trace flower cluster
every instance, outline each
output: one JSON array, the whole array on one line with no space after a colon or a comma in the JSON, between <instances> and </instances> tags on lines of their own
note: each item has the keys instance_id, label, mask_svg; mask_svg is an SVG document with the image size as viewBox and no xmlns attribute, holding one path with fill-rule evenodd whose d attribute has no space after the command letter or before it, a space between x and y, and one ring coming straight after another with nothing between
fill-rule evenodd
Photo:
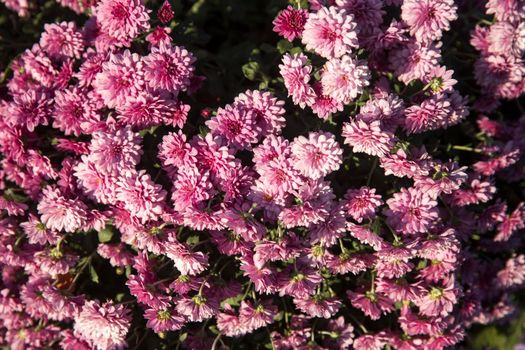
<instances>
[{"instance_id":1,"label":"flower cluster","mask_svg":"<svg viewBox=\"0 0 525 350\"><path fill-rule=\"evenodd\" d=\"M460 91L460 77L444 63L447 54L443 38L462 12L453 0L311 0L308 10L288 6L276 15L272 28L290 44L282 53L279 75L270 89L242 89L234 98L195 117L193 109L202 81L196 56L170 36L175 14L167 0L154 15L141 0L59 1L91 16L83 25L67 22L46 25L39 41L13 61L0 104L0 287L0 342L14 349L45 348L109 350L145 346L142 342L150 333L167 348L177 343L185 349L212 349L252 337L276 349L443 349L461 345L471 326L509 319L517 309L512 293L525 285L525 206L522 193L508 194L524 180L525 116L496 119L500 99L513 100L525 92L525 13L516 2L488 1L486 12L495 19L491 26L476 26L470 42L479 52L473 74L483 93L469 101ZM473 133L471 145L443 144L438 133ZM6 5L26 16L29 3L9 0ZM306 128L291 131L288 125L302 122ZM317 125L313 127L305 121L309 114Z\"/></svg>"}]
</instances>

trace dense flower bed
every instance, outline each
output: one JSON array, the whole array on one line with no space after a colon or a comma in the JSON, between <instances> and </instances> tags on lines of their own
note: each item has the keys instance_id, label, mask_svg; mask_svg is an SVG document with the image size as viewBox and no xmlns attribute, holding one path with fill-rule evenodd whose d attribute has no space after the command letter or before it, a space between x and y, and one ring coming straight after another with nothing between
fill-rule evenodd
<instances>
[{"instance_id":1,"label":"dense flower bed","mask_svg":"<svg viewBox=\"0 0 525 350\"><path fill-rule=\"evenodd\" d=\"M173 4L128 0L57 1L79 15L44 25L37 42L12 60L1 77L0 122L0 268L0 342L13 349L120 349L124 348L245 349L438 349L492 345L474 337L489 326L524 322L520 290L525 282L524 228L525 126L521 96L525 91L525 2L518 0L461 1L447 0L323 0L272 2L261 16L272 32L263 34L271 41L251 50L244 64L233 67L246 78L224 89L228 76L214 70L222 52L236 63L222 42L200 43L193 20L212 0ZM4 5L28 19L44 11L36 1L4 0ZM235 15L235 6L213 1ZM221 16L212 11L205 15L212 21Z\"/></svg>"}]
</instances>

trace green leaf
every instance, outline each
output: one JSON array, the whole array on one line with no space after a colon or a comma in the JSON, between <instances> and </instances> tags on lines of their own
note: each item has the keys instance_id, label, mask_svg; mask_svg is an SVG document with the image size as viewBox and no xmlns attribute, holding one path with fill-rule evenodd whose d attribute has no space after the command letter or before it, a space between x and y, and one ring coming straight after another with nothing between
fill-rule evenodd
<instances>
[{"instance_id":1,"label":"green leaf","mask_svg":"<svg viewBox=\"0 0 525 350\"><path fill-rule=\"evenodd\" d=\"M292 49L293 46L292 45L288 40L282 39L284 40L280 40L277 44L277 49L281 55L287 52Z\"/></svg>"},{"instance_id":2,"label":"green leaf","mask_svg":"<svg viewBox=\"0 0 525 350\"><path fill-rule=\"evenodd\" d=\"M300 47L292 47L294 48L290 49L290 53L293 54L300 53L302 52L302 48Z\"/></svg>"},{"instance_id":3,"label":"green leaf","mask_svg":"<svg viewBox=\"0 0 525 350\"><path fill-rule=\"evenodd\" d=\"M259 71L260 67L259 63L254 61L250 62L249 62L242 66L242 71L245 77L250 80L254 80Z\"/></svg>"},{"instance_id":4,"label":"green leaf","mask_svg":"<svg viewBox=\"0 0 525 350\"><path fill-rule=\"evenodd\" d=\"M197 245L195 244L199 243L199 235L198 235L194 234L196 235L191 235L186 239L186 243L192 246Z\"/></svg>"},{"instance_id":5,"label":"green leaf","mask_svg":"<svg viewBox=\"0 0 525 350\"><path fill-rule=\"evenodd\" d=\"M98 238L99 242L104 243L105 243L109 242L112 238L113 234L113 230L111 226L106 226L106 227L98 232Z\"/></svg>"},{"instance_id":6,"label":"green leaf","mask_svg":"<svg viewBox=\"0 0 525 350\"><path fill-rule=\"evenodd\" d=\"M93 265L90 265L89 268L90 276L92 281L97 284L99 283L99 277Z\"/></svg>"}]
</instances>

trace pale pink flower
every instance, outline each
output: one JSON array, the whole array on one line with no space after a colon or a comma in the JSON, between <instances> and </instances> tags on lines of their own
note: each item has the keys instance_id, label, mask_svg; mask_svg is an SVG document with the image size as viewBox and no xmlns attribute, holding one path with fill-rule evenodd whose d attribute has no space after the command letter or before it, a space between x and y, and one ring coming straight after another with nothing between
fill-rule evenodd
<instances>
[{"instance_id":1,"label":"pale pink flower","mask_svg":"<svg viewBox=\"0 0 525 350\"><path fill-rule=\"evenodd\" d=\"M111 108L124 105L128 97L135 97L139 95L139 92L143 91L145 84L141 58L142 57L127 50L122 53L115 53L110 54L109 60L102 64L102 71L97 74L93 83L95 90L102 98L105 104Z\"/></svg>"},{"instance_id":2,"label":"pale pink flower","mask_svg":"<svg viewBox=\"0 0 525 350\"><path fill-rule=\"evenodd\" d=\"M86 301L77 317L75 317L74 330L75 335L83 340L87 341L90 345L99 350L104 350L123 349L126 345L126 335L131 324L131 318L130 311L123 305L116 305L111 301L101 304L97 301Z\"/></svg>"},{"instance_id":3,"label":"pale pink flower","mask_svg":"<svg viewBox=\"0 0 525 350\"><path fill-rule=\"evenodd\" d=\"M391 132L382 130L380 126L382 122L376 121L368 124L361 120L352 120L352 121L343 125L342 135L345 139L345 144L348 144L353 147L353 152L363 152L372 155L383 157L389 153L394 143L394 136Z\"/></svg>"},{"instance_id":4,"label":"pale pink flower","mask_svg":"<svg viewBox=\"0 0 525 350\"><path fill-rule=\"evenodd\" d=\"M43 189L43 197L38 204L38 211L41 215L41 220L49 229L59 231L73 232L83 227L87 220L87 208L84 203L77 199L69 199L63 196L59 189L49 186Z\"/></svg>"},{"instance_id":5,"label":"pale pink flower","mask_svg":"<svg viewBox=\"0 0 525 350\"><path fill-rule=\"evenodd\" d=\"M354 100L359 94L363 93L364 89L369 85L370 73L369 69L363 61L353 59L350 55L345 55L338 59L332 59L326 62L321 74L321 82L324 94L333 98L337 101L347 104Z\"/></svg>"},{"instance_id":6,"label":"pale pink flower","mask_svg":"<svg viewBox=\"0 0 525 350\"><path fill-rule=\"evenodd\" d=\"M116 199L122 203L123 208L127 210L132 215L138 218L143 224L150 220L156 220L164 211L164 202L166 193L160 185L155 184L143 169L137 173L129 173L119 179L117 184Z\"/></svg>"},{"instance_id":7,"label":"pale pink flower","mask_svg":"<svg viewBox=\"0 0 525 350\"><path fill-rule=\"evenodd\" d=\"M99 167L94 164L87 155L83 155L80 162L74 167L74 176L76 177L79 187L83 190L85 194L92 198L94 198L104 204L111 203L115 203L116 199L115 197L116 193L116 180L117 182L116 174L110 174L100 171Z\"/></svg>"},{"instance_id":8,"label":"pale pink flower","mask_svg":"<svg viewBox=\"0 0 525 350\"><path fill-rule=\"evenodd\" d=\"M321 178L334 171L338 170L342 162L342 155L343 151L335 140L335 136L330 133L310 133L308 137L300 136L294 140L291 145L291 162L293 167L299 171L303 175L315 179Z\"/></svg>"},{"instance_id":9,"label":"pale pink flower","mask_svg":"<svg viewBox=\"0 0 525 350\"><path fill-rule=\"evenodd\" d=\"M352 291L347 291L347 295L351 302L353 306L361 310L367 316L372 320L376 320L380 319L382 314L386 314L394 310L393 302L386 297L380 294L371 291L367 291L363 293L356 293Z\"/></svg>"},{"instance_id":10,"label":"pale pink flower","mask_svg":"<svg viewBox=\"0 0 525 350\"><path fill-rule=\"evenodd\" d=\"M129 97L124 104L116 107L118 114L117 118L120 123L137 128L145 128L156 125L167 124L173 121L173 117L177 111L178 105L174 100L168 99L164 99L149 92L144 92L136 96Z\"/></svg>"},{"instance_id":11,"label":"pale pink flower","mask_svg":"<svg viewBox=\"0 0 525 350\"><path fill-rule=\"evenodd\" d=\"M399 80L406 84L415 79L422 79L431 71L433 67L438 66L438 60L442 57L438 48L435 44L422 44L414 41L406 44L397 49L393 50L390 54L389 58L391 67L394 71Z\"/></svg>"},{"instance_id":12,"label":"pale pink flower","mask_svg":"<svg viewBox=\"0 0 525 350\"><path fill-rule=\"evenodd\" d=\"M282 64L279 65L280 75L283 77L285 86L288 92L288 96L291 97L294 104L298 105L302 108L313 103L315 98L315 93L313 89L309 84L310 79L310 75L312 71L312 66L307 63L307 58L303 53L298 53L293 55L285 54L282 59Z\"/></svg>"},{"instance_id":13,"label":"pale pink flower","mask_svg":"<svg viewBox=\"0 0 525 350\"><path fill-rule=\"evenodd\" d=\"M415 303L419 308L419 313L424 316L431 317L440 316L444 317L451 313L457 302L459 291L455 285L455 281L454 278L450 278L443 285L431 286L425 290L425 293L418 298Z\"/></svg>"},{"instance_id":14,"label":"pale pink flower","mask_svg":"<svg viewBox=\"0 0 525 350\"><path fill-rule=\"evenodd\" d=\"M162 141L159 145L159 151L158 156L161 161L163 166L172 166L177 168L191 165L196 163L196 157L197 151L186 142L186 135L180 131L176 133L169 133L163 137Z\"/></svg>"},{"instance_id":15,"label":"pale pink flower","mask_svg":"<svg viewBox=\"0 0 525 350\"><path fill-rule=\"evenodd\" d=\"M240 94L234 99L234 104L241 106L245 109L253 111L255 114L254 120L256 128L261 130L260 135L265 136L273 133L278 134L285 125L285 119L283 115L285 114L284 101L276 99L272 93L265 91L265 92L257 90L248 90Z\"/></svg>"},{"instance_id":16,"label":"pale pink flower","mask_svg":"<svg viewBox=\"0 0 525 350\"><path fill-rule=\"evenodd\" d=\"M41 36L40 41L40 45L44 51L52 57L60 59L67 57L79 59L84 48L84 40L81 32L77 28L74 22L62 22L58 24L44 24L44 31Z\"/></svg>"},{"instance_id":17,"label":"pale pink flower","mask_svg":"<svg viewBox=\"0 0 525 350\"><path fill-rule=\"evenodd\" d=\"M525 17L523 10L525 9L525 5L522 1L518 0L489 0L486 2L487 14L493 14L498 21L502 21L517 22Z\"/></svg>"},{"instance_id":18,"label":"pale pink flower","mask_svg":"<svg viewBox=\"0 0 525 350\"><path fill-rule=\"evenodd\" d=\"M94 123L98 122L100 118L96 104L91 101L85 91L78 89L76 86L62 91L58 90L55 92L54 103L54 111L52 115L53 119L53 127L59 129L64 132L65 135L72 135L78 136L83 132L82 123L87 122Z\"/></svg>"},{"instance_id":19,"label":"pale pink flower","mask_svg":"<svg viewBox=\"0 0 525 350\"><path fill-rule=\"evenodd\" d=\"M325 120L329 118L330 114L343 111L344 106L342 102L335 99L330 96L324 94L323 91L322 85L320 82L316 82L313 87L314 91L316 95L314 102L310 106L313 112L317 114L321 118Z\"/></svg>"},{"instance_id":20,"label":"pale pink flower","mask_svg":"<svg viewBox=\"0 0 525 350\"><path fill-rule=\"evenodd\" d=\"M522 285L525 281L525 255L519 255L508 259L506 263L504 268L497 273L497 282L502 286L506 288Z\"/></svg>"},{"instance_id":21,"label":"pale pink flower","mask_svg":"<svg viewBox=\"0 0 525 350\"><path fill-rule=\"evenodd\" d=\"M256 143L261 129L257 127L255 119L256 115L254 111L243 107L239 105L226 105L225 108L219 108L217 111L216 116L206 122L206 126L210 127L211 133L215 136L221 136L226 140L229 146L238 149L244 149L249 148L252 143Z\"/></svg>"},{"instance_id":22,"label":"pale pink flower","mask_svg":"<svg viewBox=\"0 0 525 350\"><path fill-rule=\"evenodd\" d=\"M141 0L101 0L94 10L95 14L103 32L108 35L122 42L131 41L141 33L146 31L150 28L149 21L149 10L146 9Z\"/></svg>"},{"instance_id":23,"label":"pale pink flower","mask_svg":"<svg viewBox=\"0 0 525 350\"><path fill-rule=\"evenodd\" d=\"M176 95L181 91L185 91L190 84L190 80L193 75L195 59L192 54L183 47L169 45L161 43L159 47L153 47L150 54L144 58L144 63L145 79L150 87L156 90L165 90Z\"/></svg>"},{"instance_id":24,"label":"pale pink flower","mask_svg":"<svg viewBox=\"0 0 525 350\"><path fill-rule=\"evenodd\" d=\"M186 210L188 206L193 206L212 197L213 191L213 187L209 177L209 172L201 171L197 168L193 166L185 168L181 168L174 183L174 189L171 197L174 205L175 210L182 212Z\"/></svg>"},{"instance_id":25,"label":"pale pink flower","mask_svg":"<svg viewBox=\"0 0 525 350\"><path fill-rule=\"evenodd\" d=\"M364 186L358 189L349 189L344 196L343 208L349 216L350 216L359 223L366 219L374 218L377 208L383 204L383 202L380 195L376 194L376 189L367 187Z\"/></svg>"},{"instance_id":26,"label":"pale pink flower","mask_svg":"<svg viewBox=\"0 0 525 350\"><path fill-rule=\"evenodd\" d=\"M410 28L410 33L415 36L418 41L423 42L435 41L441 39L442 32L450 29L449 23L457 18L456 12L457 8L453 0L404 0L401 9L401 17Z\"/></svg>"},{"instance_id":27,"label":"pale pink flower","mask_svg":"<svg viewBox=\"0 0 525 350\"><path fill-rule=\"evenodd\" d=\"M425 233L430 226L438 217L437 202L426 193L414 188L401 188L400 192L395 193L393 197L386 202L389 208L385 212L387 218L387 222L395 229L407 234Z\"/></svg>"},{"instance_id":28,"label":"pale pink flower","mask_svg":"<svg viewBox=\"0 0 525 350\"><path fill-rule=\"evenodd\" d=\"M357 37L356 24L353 16L342 9L335 7L323 7L318 12L310 14L305 25L302 38L302 42L305 44L307 49L313 50L320 55L326 58L337 58L351 52L351 50L359 46Z\"/></svg>"},{"instance_id":29,"label":"pale pink flower","mask_svg":"<svg viewBox=\"0 0 525 350\"><path fill-rule=\"evenodd\" d=\"M154 308L148 308L144 313L144 317L147 321L146 326L154 331L154 332L159 333L171 331L176 331L180 329L185 324L185 319L179 315L173 310L168 308L162 308L158 309Z\"/></svg>"},{"instance_id":30,"label":"pale pink flower","mask_svg":"<svg viewBox=\"0 0 525 350\"><path fill-rule=\"evenodd\" d=\"M195 296L191 297L184 296L177 300L176 307L177 312L182 315L187 317L188 320L194 322L200 322L210 318L216 314L218 308L213 301L206 297L201 294L196 294Z\"/></svg>"},{"instance_id":31,"label":"pale pink flower","mask_svg":"<svg viewBox=\"0 0 525 350\"><path fill-rule=\"evenodd\" d=\"M89 159L103 172L107 174L125 173L134 170L140 159L142 153L142 149L140 143L141 138L138 133L134 133L129 127L127 128L118 129L114 132L95 132L91 142Z\"/></svg>"}]
</instances>

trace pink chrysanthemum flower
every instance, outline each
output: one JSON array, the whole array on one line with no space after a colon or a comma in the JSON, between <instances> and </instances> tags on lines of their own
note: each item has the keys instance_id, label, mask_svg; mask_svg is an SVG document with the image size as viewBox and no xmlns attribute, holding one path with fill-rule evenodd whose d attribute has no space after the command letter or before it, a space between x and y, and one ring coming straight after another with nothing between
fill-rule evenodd
<instances>
[{"instance_id":1,"label":"pink chrysanthemum flower","mask_svg":"<svg viewBox=\"0 0 525 350\"><path fill-rule=\"evenodd\" d=\"M393 197L386 202L389 208L385 213L387 217L387 222L395 229L406 234L425 233L430 226L438 217L437 202L426 193L414 188L402 188L399 192L395 193Z\"/></svg>"},{"instance_id":2,"label":"pink chrysanthemum flower","mask_svg":"<svg viewBox=\"0 0 525 350\"><path fill-rule=\"evenodd\" d=\"M382 314L386 314L394 310L394 307L392 301L386 297L380 294L370 291L368 291L362 294L360 293L356 293L351 291L347 291L347 295L351 302L353 306L361 310L368 317L373 320L378 320Z\"/></svg>"},{"instance_id":3,"label":"pink chrysanthemum flower","mask_svg":"<svg viewBox=\"0 0 525 350\"><path fill-rule=\"evenodd\" d=\"M306 298L294 298L294 303L296 307L304 313L312 317L316 317L329 319L335 315L341 306L341 301L334 297L328 297L321 295L317 295L310 296Z\"/></svg>"},{"instance_id":4,"label":"pink chrysanthemum flower","mask_svg":"<svg viewBox=\"0 0 525 350\"><path fill-rule=\"evenodd\" d=\"M89 158L88 156L84 155L81 162L78 163L74 168L74 175L78 182L79 188L83 190L88 197L94 198L104 204L116 202L116 174L110 174L100 171L99 166L95 165Z\"/></svg>"},{"instance_id":5,"label":"pink chrysanthemum flower","mask_svg":"<svg viewBox=\"0 0 525 350\"><path fill-rule=\"evenodd\" d=\"M199 168L204 171L210 171L214 179L216 177L221 178L226 178L227 174L231 168L237 166L237 160L233 155L234 152L226 146L224 141L219 137L214 137L210 132L204 137L199 136L193 138L189 144L197 150L197 164Z\"/></svg>"},{"instance_id":6,"label":"pink chrysanthemum flower","mask_svg":"<svg viewBox=\"0 0 525 350\"><path fill-rule=\"evenodd\" d=\"M308 16L308 11L304 9L295 9L289 5L286 9L282 10L273 21L273 31L290 41L292 41L296 38L300 38L303 32L305 24L307 20Z\"/></svg>"},{"instance_id":7,"label":"pink chrysanthemum flower","mask_svg":"<svg viewBox=\"0 0 525 350\"><path fill-rule=\"evenodd\" d=\"M234 99L234 104L242 107L255 113L254 121L257 128L261 130L261 134L264 136L271 134L278 134L285 125L285 119L283 116L285 112L284 105L284 101L276 99L271 92L264 92L257 90L248 90L240 94Z\"/></svg>"},{"instance_id":8,"label":"pink chrysanthemum flower","mask_svg":"<svg viewBox=\"0 0 525 350\"><path fill-rule=\"evenodd\" d=\"M96 53L93 49L88 49L83 56L83 61L78 69L78 72L74 73L74 77L76 77L79 81L79 87L86 87L91 85L95 78L98 73L102 71L102 67L103 63L107 61L107 53Z\"/></svg>"},{"instance_id":9,"label":"pink chrysanthemum flower","mask_svg":"<svg viewBox=\"0 0 525 350\"><path fill-rule=\"evenodd\" d=\"M122 203L123 207L127 210L134 216L141 220L142 223L146 223L149 220L156 220L164 211L164 201L166 193L161 186L154 183L149 176L143 170L137 173L130 173L120 178L117 184L116 198Z\"/></svg>"},{"instance_id":10,"label":"pink chrysanthemum flower","mask_svg":"<svg viewBox=\"0 0 525 350\"><path fill-rule=\"evenodd\" d=\"M100 117L96 105L90 100L85 91L81 90L76 87L73 87L62 91L58 90L55 93L54 113L52 114L53 120L53 127L63 131L65 135L72 135L79 136L82 132L82 123L85 122L95 123L99 121Z\"/></svg>"},{"instance_id":11,"label":"pink chrysanthemum flower","mask_svg":"<svg viewBox=\"0 0 525 350\"><path fill-rule=\"evenodd\" d=\"M90 147L91 152L89 157L92 162L99 167L99 169L107 174L127 172L133 170L140 160L142 149L140 143L140 136L129 128L121 128L112 133L98 132L93 135Z\"/></svg>"},{"instance_id":12,"label":"pink chrysanthemum flower","mask_svg":"<svg viewBox=\"0 0 525 350\"><path fill-rule=\"evenodd\" d=\"M21 223L20 225L24 231L27 236L30 243L35 244L41 244L43 245L47 243L54 244L59 240L59 236L57 232L52 230L48 229L44 223L37 219L37 217L32 214L29 214L28 221Z\"/></svg>"},{"instance_id":13,"label":"pink chrysanthemum flower","mask_svg":"<svg viewBox=\"0 0 525 350\"><path fill-rule=\"evenodd\" d=\"M238 315L235 314L233 309L229 304L225 304L224 308L225 310L224 312L220 312L217 316L217 328L224 334L230 337L236 337L241 335L246 334L246 329L245 331L244 326L240 323Z\"/></svg>"},{"instance_id":14,"label":"pink chrysanthemum flower","mask_svg":"<svg viewBox=\"0 0 525 350\"><path fill-rule=\"evenodd\" d=\"M110 54L109 60L102 64L102 71L97 74L93 83L95 90L102 98L105 104L111 108L124 105L127 98L131 96L138 96L139 92L143 91L145 83L144 81L141 57L137 54L127 50L122 53Z\"/></svg>"},{"instance_id":15,"label":"pink chrysanthemum flower","mask_svg":"<svg viewBox=\"0 0 525 350\"><path fill-rule=\"evenodd\" d=\"M352 14L359 30L358 36L361 38L364 34L370 34L383 23L384 10L382 10L383 4L383 0L336 0L335 2L338 7L345 9L347 13Z\"/></svg>"},{"instance_id":16,"label":"pink chrysanthemum flower","mask_svg":"<svg viewBox=\"0 0 525 350\"><path fill-rule=\"evenodd\" d=\"M98 4L94 11L100 24L102 32L120 41L129 41L133 39L141 33L150 29L149 20L149 10L146 9L141 0L101 0Z\"/></svg>"},{"instance_id":17,"label":"pink chrysanthemum flower","mask_svg":"<svg viewBox=\"0 0 525 350\"><path fill-rule=\"evenodd\" d=\"M315 13L311 13L308 18L303 31L302 41L308 50L313 50L320 55L328 59L340 57L351 52L351 49L359 47L357 36L356 24L353 16L344 10L333 6L328 8L324 7Z\"/></svg>"},{"instance_id":18,"label":"pink chrysanthemum flower","mask_svg":"<svg viewBox=\"0 0 525 350\"><path fill-rule=\"evenodd\" d=\"M62 22L59 24L44 24L44 31L41 36L40 45L45 52L52 57L55 58L61 59L66 57L79 59L84 48L84 41L82 33L77 29L74 22Z\"/></svg>"},{"instance_id":19,"label":"pink chrysanthemum flower","mask_svg":"<svg viewBox=\"0 0 525 350\"><path fill-rule=\"evenodd\" d=\"M401 17L410 28L410 33L415 36L416 40L423 42L435 41L440 39L443 31L449 30L451 21L454 21L457 17L456 11L458 7L454 4L454 0L405 0L401 8Z\"/></svg>"},{"instance_id":20,"label":"pink chrysanthemum flower","mask_svg":"<svg viewBox=\"0 0 525 350\"><path fill-rule=\"evenodd\" d=\"M315 98L315 93L313 89L309 84L310 79L310 75L312 71L312 66L307 63L307 58L303 53L298 53L293 55L285 54L282 59L282 64L279 65L280 74L283 78L285 86L288 92L288 96L291 97L294 104L298 105L302 108L313 103Z\"/></svg>"},{"instance_id":21,"label":"pink chrysanthemum flower","mask_svg":"<svg viewBox=\"0 0 525 350\"><path fill-rule=\"evenodd\" d=\"M83 340L87 341L90 345L99 350L121 349L126 346L126 335L131 323L131 316L129 310L123 305L114 305L113 302L109 301L101 305L98 301L87 301L83 306L81 311L77 317L75 317L74 330L75 335Z\"/></svg>"},{"instance_id":22,"label":"pink chrysanthemum flower","mask_svg":"<svg viewBox=\"0 0 525 350\"><path fill-rule=\"evenodd\" d=\"M171 122L174 114L176 113L177 105L175 101L168 99L163 99L150 93L141 93L136 97L129 97L126 101L124 105L116 107L119 114L117 118L119 122L138 128L144 128Z\"/></svg>"},{"instance_id":23,"label":"pink chrysanthemum flower","mask_svg":"<svg viewBox=\"0 0 525 350\"><path fill-rule=\"evenodd\" d=\"M421 105L414 105L406 109L405 114L405 129L409 134L414 133L419 133L444 127L449 126L449 119L451 124L454 124L453 117L453 109L451 101L446 95L438 94L440 95L434 95L422 102Z\"/></svg>"},{"instance_id":24,"label":"pink chrysanthemum flower","mask_svg":"<svg viewBox=\"0 0 525 350\"><path fill-rule=\"evenodd\" d=\"M431 91L436 94L442 92L452 92L454 86L458 81L452 78L454 71L452 70L448 70L443 66L436 66L431 69L427 75L427 76L423 78L423 83L427 84Z\"/></svg>"},{"instance_id":25,"label":"pink chrysanthemum flower","mask_svg":"<svg viewBox=\"0 0 525 350\"><path fill-rule=\"evenodd\" d=\"M525 283L525 255L518 255L507 260L504 268L497 273L497 280L498 284L506 288L517 286L519 286Z\"/></svg>"},{"instance_id":26,"label":"pink chrysanthemum flower","mask_svg":"<svg viewBox=\"0 0 525 350\"><path fill-rule=\"evenodd\" d=\"M510 99L517 98L521 91L521 83L523 79L524 73L522 69L522 60L512 55L494 54L481 56L475 63L474 73L477 83L487 90L491 94L498 98L505 98Z\"/></svg>"},{"instance_id":27,"label":"pink chrysanthemum flower","mask_svg":"<svg viewBox=\"0 0 525 350\"><path fill-rule=\"evenodd\" d=\"M250 332L273 323L274 318L277 314L277 307L270 302L272 301L266 301L257 303L254 307L250 301L242 301L239 310L239 321L248 332Z\"/></svg>"},{"instance_id":28,"label":"pink chrysanthemum flower","mask_svg":"<svg viewBox=\"0 0 525 350\"><path fill-rule=\"evenodd\" d=\"M172 202L173 200L175 210L183 212L188 208L186 207L195 205L202 201L209 199L213 193L213 186L209 178L209 172L201 171L197 168L192 166L186 168L182 168L179 172L175 181L172 196Z\"/></svg>"},{"instance_id":29,"label":"pink chrysanthemum flower","mask_svg":"<svg viewBox=\"0 0 525 350\"><path fill-rule=\"evenodd\" d=\"M299 298L306 298L310 295L314 294L315 290L322 280L319 270L302 263L292 273L292 269L288 269L282 272L279 279L279 283L280 287L279 292L280 296L288 295Z\"/></svg>"},{"instance_id":30,"label":"pink chrysanthemum flower","mask_svg":"<svg viewBox=\"0 0 525 350\"><path fill-rule=\"evenodd\" d=\"M61 193L59 189L48 186L43 191L43 197L38 204L38 211L41 215L41 220L49 229L59 231L73 232L83 227L87 220L87 208L84 203L77 199L68 199Z\"/></svg>"},{"instance_id":31,"label":"pink chrysanthemum flower","mask_svg":"<svg viewBox=\"0 0 525 350\"><path fill-rule=\"evenodd\" d=\"M25 70L29 73L32 78L46 87L52 87L56 82L59 72L57 68L53 63L50 57L42 50L38 44L35 44L31 49L26 50L22 56Z\"/></svg>"},{"instance_id":32,"label":"pink chrysanthemum flower","mask_svg":"<svg viewBox=\"0 0 525 350\"><path fill-rule=\"evenodd\" d=\"M145 78L151 88L158 90L164 90L176 94L180 91L185 91L190 84L190 80L193 75L195 59L192 54L183 47L162 44L157 47L153 47L150 54L144 58L144 62Z\"/></svg>"},{"instance_id":33,"label":"pink chrysanthemum flower","mask_svg":"<svg viewBox=\"0 0 525 350\"><path fill-rule=\"evenodd\" d=\"M242 105L226 105L225 108L219 108L215 117L207 121L205 125L210 128L212 135L222 137L227 141L228 145L236 149L245 149L249 148L251 144L257 142L260 131L255 122L256 115L253 110L243 108Z\"/></svg>"},{"instance_id":34,"label":"pink chrysanthemum flower","mask_svg":"<svg viewBox=\"0 0 525 350\"><path fill-rule=\"evenodd\" d=\"M334 171L338 170L342 162L342 155L343 151L335 140L335 136L329 133L310 133L308 137L300 136L294 140L291 145L291 160L293 167L305 176L315 179L321 178Z\"/></svg>"},{"instance_id":35,"label":"pink chrysanthemum flower","mask_svg":"<svg viewBox=\"0 0 525 350\"><path fill-rule=\"evenodd\" d=\"M451 277L441 285L435 286L430 286L426 290L414 303L419 307L419 313L424 316L431 317L442 316L444 317L451 313L457 301L459 292L453 277Z\"/></svg>"},{"instance_id":36,"label":"pink chrysanthemum flower","mask_svg":"<svg viewBox=\"0 0 525 350\"><path fill-rule=\"evenodd\" d=\"M406 44L397 49L393 50L389 57L391 67L394 71L399 80L406 84L415 79L422 79L431 71L433 67L438 66L438 60L442 57L438 48L435 44L428 44L424 45L414 41Z\"/></svg>"},{"instance_id":37,"label":"pink chrysanthemum flower","mask_svg":"<svg viewBox=\"0 0 525 350\"><path fill-rule=\"evenodd\" d=\"M161 143L159 145L159 151L158 156L161 161L163 166L172 166L176 168L188 166L196 163L196 157L197 151L186 142L186 135L180 131L176 133L170 133L164 136Z\"/></svg>"},{"instance_id":38,"label":"pink chrysanthemum flower","mask_svg":"<svg viewBox=\"0 0 525 350\"><path fill-rule=\"evenodd\" d=\"M356 98L359 94L363 93L365 87L369 86L370 72L366 64L362 61L356 60L346 54L339 59L332 59L326 62L321 74L321 81L323 93L333 98L337 101L347 104Z\"/></svg>"},{"instance_id":39,"label":"pink chrysanthemum flower","mask_svg":"<svg viewBox=\"0 0 525 350\"><path fill-rule=\"evenodd\" d=\"M382 130L380 126L382 122L376 121L368 124L361 120L353 120L348 123L344 123L343 128L342 135L345 139L345 144L348 144L353 147L354 152L363 152L372 155L382 157L389 153L391 148L393 147L394 140L394 136L391 132Z\"/></svg>"},{"instance_id":40,"label":"pink chrysanthemum flower","mask_svg":"<svg viewBox=\"0 0 525 350\"><path fill-rule=\"evenodd\" d=\"M164 242L164 248L166 256L173 260L175 267L179 270L182 275L187 275L192 276L197 275L205 270L208 266L208 255L198 251L193 251L185 244L178 242L174 236L170 235L167 242Z\"/></svg>"},{"instance_id":41,"label":"pink chrysanthemum flower","mask_svg":"<svg viewBox=\"0 0 525 350\"><path fill-rule=\"evenodd\" d=\"M52 101L45 93L38 91L31 90L29 91L15 95L12 102L9 105L8 109L9 113L4 116L8 125L24 125L29 131L33 131L39 125L48 125L48 119L51 112Z\"/></svg>"},{"instance_id":42,"label":"pink chrysanthemum flower","mask_svg":"<svg viewBox=\"0 0 525 350\"><path fill-rule=\"evenodd\" d=\"M374 218L377 208L383 204L383 202L380 195L376 194L375 188L363 187L359 189L349 189L344 196L345 200L342 208L355 220L360 223L365 219Z\"/></svg>"},{"instance_id":43,"label":"pink chrysanthemum flower","mask_svg":"<svg viewBox=\"0 0 525 350\"><path fill-rule=\"evenodd\" d=\"M123 243L110 244L106 244L100 243L97 248L97 253L102 257L109 260L111 266L118 267L125 267L132 264L135 257L131 251L127 249Z\"/></svg>"},{"instance_id":44,"label":"pink chrysanthemum flower","mask_svg":"<svg viewBox=\"0 0 525 350\"><path fill-rule=\"evenodd\" d=\"M157 16L160 21L165 24L170 22L174 17L174 13L172 8L168 0L165 0L162 5L157 12Z\"/></svg>"},{"instance_id":45,"label":"pink chrysanthemum flower","mask_svg":"<svg viewBox=\"0 0 525 350\"><path fill-rule=\"evenodd\" d=\"M518 22L525 17L523 13L525 8L525 4L519 0L489 0L486 2L487 14L494 14L495 18L499 21L508 21L512 23Z\"/></svg>"},{"instance_id":46,"label":"pink chrysanthemum flower","mask_svg":"<svg viewBox=\"0 0 525 350\"><path fill-rule=\"evenodd\" d=\"M324 94L323 91L322 85L320 82L316 82L313 87L314 91L316 95L314 102L310 106L313 112L317 114L321 118L325 120L329 118L330 114L343 111L344 105L339 101L335 99L330 96Z\"/></svg>"},{"instance_id":47,"label":"pink chrysanthemum flower","mask_svg":"<svg viewBox=\"0 0 525 350\"><path fill-rule=\"evenodd\" d=\"M170 331L176 331L180 329L184 324L185 320L173 310L166 308L157 309L153 308L148 308L144 313L144 317L147 321L146 326L151 329L155 332L158 333Z\"/></svg>"},{"instance_id":48,"label":"pink chrysanthemum flower","mask_svg":"<svg viewBox=\"0 0 525 350\"><path fill-rule=\"evenodd\" d=\"M157 26L154 30L149 33L145 38L148 43L153 46L159 46L163 44L168 46L172 44L172 39L170 35L171 33L171 28L167 27L163 27Z\"/></svg>"},{"instance_id":49,"label":"pink chrysanthemum flower","mask_svg":"<svg viewBox=\"0 0 525 350\"><path fill-rule=\"evenodd\" d=\"M210 318L216 314L218 310L218 305L212 300L201 294L197 294L192 297L184 296L177 300L176 309L179 314L186 316L189 321L196 322L200 322Z\"/></svg>"}]
</instances>

